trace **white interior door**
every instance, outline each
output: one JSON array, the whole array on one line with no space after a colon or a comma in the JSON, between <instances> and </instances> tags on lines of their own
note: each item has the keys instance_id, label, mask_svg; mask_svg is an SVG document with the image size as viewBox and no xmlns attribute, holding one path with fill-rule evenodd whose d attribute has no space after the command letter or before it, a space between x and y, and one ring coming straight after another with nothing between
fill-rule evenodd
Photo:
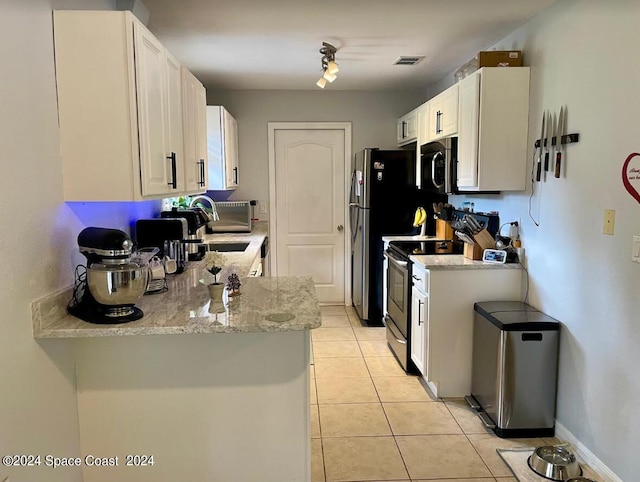
<instances>
[{"instance_id":1,"label":"white interior door","mask_svg":"<svg viewBox=\"0 0 640 482\"><path fill-rule=\"evenodd\" d=\"M271 227L275 226L275 276L312 276L320 303L344 304L345 298L345 150L347 133L345 129L277 129L273 131L273 164L271 211Z\"/></svg>"}]
</instances>

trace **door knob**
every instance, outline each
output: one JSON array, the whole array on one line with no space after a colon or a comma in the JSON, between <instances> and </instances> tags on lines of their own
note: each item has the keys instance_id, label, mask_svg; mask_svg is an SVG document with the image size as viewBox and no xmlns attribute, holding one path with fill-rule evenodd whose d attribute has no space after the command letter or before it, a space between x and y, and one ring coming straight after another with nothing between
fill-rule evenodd
<instances>
[{"instance_id":1,"label":"door knob","mask_svg":"<svg viewBox=\"0 0 640 482\"><path fill-rule=\"evenodd\" d=\"M337 228L338 231L341 232L342 232L344 228L343 225L338 225Z\"/></svg>"}]
</instances>

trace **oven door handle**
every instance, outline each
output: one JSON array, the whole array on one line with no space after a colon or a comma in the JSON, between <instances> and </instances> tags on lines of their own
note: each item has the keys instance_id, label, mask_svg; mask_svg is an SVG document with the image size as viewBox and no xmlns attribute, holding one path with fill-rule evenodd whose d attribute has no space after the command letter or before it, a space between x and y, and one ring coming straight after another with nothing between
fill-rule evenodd
<instances>
[{"instance_id":1,"label":"oven door handle","mask_svg":"<svg viewBox=\"0 0 640 482\"><path fill-rule=\"evenodd\" d=\"M407 345L407 340L402 339L402 337L397 331L395 324L391 318L385 315L384 320L385 324L391 333L398 343Z\"/></svg>"},{"instance_id":2,"label":"oven door handle","mask_svg":"<svg viewBox=\"0 0 640 482\"><path fill-rule=\"evenodd\" d=\"M408 262L404 261L397 257L388 250L386 250L384 254L389 260L398 266L403 267L403 268L407 266Z\"/></svg>"}]
</instances>

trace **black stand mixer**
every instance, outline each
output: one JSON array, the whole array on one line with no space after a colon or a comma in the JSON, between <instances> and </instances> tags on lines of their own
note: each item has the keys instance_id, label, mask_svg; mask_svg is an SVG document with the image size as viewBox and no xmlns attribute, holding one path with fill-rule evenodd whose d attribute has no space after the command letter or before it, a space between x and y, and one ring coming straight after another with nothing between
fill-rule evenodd
<instances>
[{"instance_id":1,"label":"black stand mixer","mask_svg":"<svg viewBox=\"0 0 640 482\"><path fill-rule=\"evenodd\" d=\"M143 311L133 305L143 295L147 287L149 270L147 264L132 261L133 244L128 235L120 230L92 227L87 227L78 236L79 251L87 258L87 267L80 265L76 268L76 279L72 299L67 306L69 313L87 322L103 324L116 324L140 319L143 315Z\"/></svg>"}]
</instances>

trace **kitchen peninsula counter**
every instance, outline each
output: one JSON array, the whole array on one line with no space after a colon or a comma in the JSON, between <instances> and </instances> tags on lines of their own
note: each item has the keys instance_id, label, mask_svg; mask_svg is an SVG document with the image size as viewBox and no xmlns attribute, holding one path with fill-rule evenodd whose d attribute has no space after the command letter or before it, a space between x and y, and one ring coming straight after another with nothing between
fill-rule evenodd
<instances>
[{"instance_id":1,"label":"kitchen peninsula counter","mask_svg":"<svg viewBox=\"0 0 640 482\"><path fill-rule=\"evenodd\" d=\"M245 277L267 233L207 235L206 242L250 241L248 249L224 256L241 278L241 295L230 301L222 313L212 313L207 287L198 281L203 277L203 262L191 262L183 274L169 276L167 293L143 296L137 304L144 312L143 319L119 325L95 325L67 315L65 308L70 296L68 289L33 305L35 338L75 338L70 346L75 353L78 421L83 454L97 454L121 459L118 466L101 467L83 465L84 482L109 482L117 479L132 482L166 482L180 480L233 482L282 480L311 481L310 384L310 330L321 325L321 313L311 277ZM153 457L153 466L125 466L127 454ZM55 343L50 339L38 343Z\"/></svg>"},{"instance_id":2,"label":"kitchen peninsula counter","mask_svg":"<svg viewBox=\"0 0 640 482\"><path fill-rule=\"evenodd\" d=\"M249 268L260 255L260 248L266 236L265 226L260 225L250 233L208 234L204 242L232 242L243 241L251 243L243 252L224 252L225 266L219 277L223 281L232 270L239 275L242 283L240 295L231 298L223 310L212 308L207 287L203 279L207 274L204 270L204 261L190 262L185 272L175 275L167 275L168 292L143 296L135 303L145 314L140 320L119 324L91 324L68 314L65 308L72 294L69 288L35 301L32 305L33 330L35 338L78 338L138 335L160 335L300 331L318 328L321 324L321 315L313 282L310 277L248 277Z\"/></svg>"},{"instance_id":3,"label":"kitchen peninsula counter","mask_svg":"<svg viewBox=\"0 0 640 482\"><path fill-rule=\"evenodd\" d=\"M140 320L119 324L95 324L86 322L66 313L66 305L71 295L68 290L58 294L56 298L33 304L34 338L75 338L138 335L165 335L221 333L296 331L313 329L321 326L321 314L312 279L308 277L268 277L246 278L242 280L241 295L232 297L222 312L213 311L207 287L198 281L202 270L193 268L168 280L169 290L165 293L143 296L135 305L143 310L144 316Z\"/></svg>"}]
</instances>

